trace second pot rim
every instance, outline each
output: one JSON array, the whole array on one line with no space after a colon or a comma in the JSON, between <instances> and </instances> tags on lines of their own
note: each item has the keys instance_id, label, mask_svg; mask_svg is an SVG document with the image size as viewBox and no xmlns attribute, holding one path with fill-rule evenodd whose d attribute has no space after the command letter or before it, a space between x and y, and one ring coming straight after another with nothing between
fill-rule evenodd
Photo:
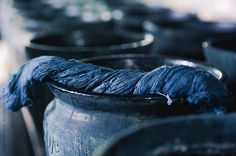
<instances>
[{"instance_id":1,"label":"second pot rim","mask_svg":"<svg viewBox=\"0 0 236 156\"><path fill-rule=\"evenodd\" d=\"M64 46L59 46L49 45L37 43L33 43L33 40L40 38L41 38L52 35L64 35L68 33L69 32L61 31L48 31L50 32L45 32L41 34L38 34L38 35L31 39L30 44L25 47L27 48L41 50L51 51L55 51L62 52L60 51L71 52L81 52L94 51L92 52L101 51L111 51L126 50L140 47L144 47L151 44L154 40L154 36L152 34L148 33L138 33L134 34L130 33L127 33L128 35L134 38L138 36L136 36L137 34L140 38L140 40L127 43L118 44L114 45L96 46L91 47L87 46L74 46L68 47ZM80 32L78 31L84 32L84 30L75 30L75 31ZM118 32L112 32L114 34ZM70 31L70 33L73 32L73 31ZM92 31L91 31L92 33L94 32Z\"/></svg>"}]
</instances>

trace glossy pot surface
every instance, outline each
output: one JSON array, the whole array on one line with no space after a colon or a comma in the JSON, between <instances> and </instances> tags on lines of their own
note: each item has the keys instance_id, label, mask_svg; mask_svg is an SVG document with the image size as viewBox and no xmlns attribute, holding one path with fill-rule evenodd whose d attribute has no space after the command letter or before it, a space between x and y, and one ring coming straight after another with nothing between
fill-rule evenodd
<instances>
[{"instance_id":1,"label":"glossy pot surface","mask_svg":"<svg viewBox=\"0 0 236 156\"><path fill-rule=\"evenodd\" d=\"M55 86L51 86L51 90L56 97L48 106L45 112L43 126L44 124L44 137L47 155L79 155L88 156L92 155L93 150L104 141L128 127L148 122L156 118L154 114L150 112L159 109L155 108L158 105L168 106L166 98L162 96L148 97L127 97L96 95L74 92L76 91L71 91ZM168 108L164 108L163 112Z\"/></svg>"},{"instance_id":2,"label":"glossy pot surface","mask_svg":"<svg viewBox=\"0 0 236 156\"><path fill-rule=\"evenodd\" d=\"M196 109L188 105L180 99L172 99L173 104L168 105L168 99L163 95L129 96L122 96L82 92L56 84L49 84L50 88L55 97L53 101L48 106L44 115L44 137L47 155L77 155L90 156L96 147L103 143L107 139L112 137L127 128L147 123L155 119L162 117L195 113ZM164 64L183 64L195 67L204 70L210 71L221 80L222 74L219 70L188 61L160 56L134 55L117 55L119 56L114 56L86 59L80 61L88 62L102 66L106 66L118 69L122 68L139 69L148 71Z\"/></svg>"}]
</instances>

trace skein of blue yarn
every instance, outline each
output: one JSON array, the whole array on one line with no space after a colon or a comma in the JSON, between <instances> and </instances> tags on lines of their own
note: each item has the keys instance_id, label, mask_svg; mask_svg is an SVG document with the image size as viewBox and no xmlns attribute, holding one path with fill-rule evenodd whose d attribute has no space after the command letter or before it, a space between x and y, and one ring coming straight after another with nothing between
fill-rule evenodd
<instances>
[{"instance_id":1,"label":"skein of blue yarn","mask_svg":"<svg viewBox=\"0 0 236 156\"><path fill-rule=\"evenodd\" d=\"M16 111L25 106L30 106L33 104L31 91L33 85L37 83L48 82L54 82L83 91L119 95L136 95L157 94L159 93L164 94L172 98L184 98L190 105L203 105L208 111L207 107L211 105L215 106L212 111L219 115L225 112L225 101L232 101L233 98L231 94L227 89L224 84L209 73L205 71L200 71L190 67L180 65L168 66L163 66L148 72L127 69L119 70L97 66L92 64L80 62L75 60L66 60L62 58L53 56L43 56L34 59L21 66L18 72L12 76L4 88L1 89L0 96L0 100L5 104L7 108L13 111Z\"/></svg>"}]
</instances>

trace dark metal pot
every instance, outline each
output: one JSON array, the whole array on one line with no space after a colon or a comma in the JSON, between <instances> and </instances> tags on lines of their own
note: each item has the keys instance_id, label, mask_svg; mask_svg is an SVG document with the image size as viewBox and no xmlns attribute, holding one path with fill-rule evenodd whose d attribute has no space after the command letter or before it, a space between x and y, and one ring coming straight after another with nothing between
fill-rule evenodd
<instances>
[{"instance_id":1,"label":"dark metal pot","mask_svg":"<svg viewBox=\"0 0 236 156\"><path fill-rule=\"evenodd\" d=\"M206 42L204 42L203 46L204 50L204 54L208 63L213 65L218 68L223 70L226 74L228 82L228 86L233 92L236 98L236 43L235 45L236 39L236 33L231 36L232 37L228 37L217 39L213 39Z\"/></svg>"},{"instance_id":2,"label":"dark metal pot","mask_svg":"<svg viewBox=\"0 0 236 156\"><path fill-rule=\"evenodd\" d=\"M102 94L88 93L83 92L55 84L49 84L51 91L55 95L55 99L48 105L44 115L44 137L47 154L48 156L55 155L77 155L90 156L95 148L107 139L112 137L116 134L129 127L149 122L160 117L162 117L195 113L196 109L193 107L186 104L180 99L173 99L173 102L179 104L167 105L168 99L162 95L129 96L122 96ZM214 68L210 68L193 62L160 56L134 55L120 55L114 56L86 59L82 60L83 61L99 65L106 66L118 69L123 68L140 69L148 71L164 64L183 64L209 71L221 79L222 73L218 70Z\"/></svg>"},{"instance_id":3,"label":"dark metal pot","mask_svg":"<svg viewBox=\"0 0 236 156\"><path fill-rule=\"evenodd\" d=\"M118 32L111 30L103 29L99 31L94 31L85 29L85 30L72 31L68 32L45 33L44 35L40 35L32 39L30 43L26 48L26 51L29 58L32 58L43 55L49 55L60 56L66 58L82 58L110 54L129 53L127 52L136 53L148 53L150 47L153 41L153 36L149 34L131 34L127 33L119 34Z\"/></svg>"},{"instance_id":4,"label":"dark metal pot","mask_svg":"<svg viewBox=\"0 0 236 156\"><path fill-rule=\"evenodd\" d=\"M143 127L127 132L116 138L116 140L109 141L102 147L95 152L94 156L236 156L236 136L235 134L236 128L235 124L236 116L235 114L231 114L223 117L209 116L189 116L181 117L173 119L173 118L160 121L156 121L148 126Z\"/></svg>"},{"instance_id":5,"label":"dark metal pot","mask_svg":"<svg viewBox=\"0 0 236 156\"><path fill-rule=\"evenodd\" d=\"M150 21L152 22L146 22L145 27L148 32L152 32L156 38L155 39L154 47L152 51L154 53L159 53L169 55L179 56L188 58L192 58L200 60L204 60L203 51L201 46L202 42L209 38L228 36L232 33L236 32L236 24L234 23L209 22L199 21L192 21L183 23L181 22L174 24L167 22Z\"/></svg>"}]
</instances>

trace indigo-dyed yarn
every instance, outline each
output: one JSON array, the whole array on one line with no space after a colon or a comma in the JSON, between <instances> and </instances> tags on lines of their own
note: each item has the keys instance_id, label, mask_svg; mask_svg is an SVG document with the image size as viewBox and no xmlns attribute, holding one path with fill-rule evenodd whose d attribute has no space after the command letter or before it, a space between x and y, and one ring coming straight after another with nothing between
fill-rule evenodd
<instances>
[{"instance_id":1,"label":"indigo-dyed yarn","mask_svg":"<svg viewBox=\"0 0 236 156\"><path fill-rule=\"evenodd\" d=\"M180 65L170 66L163 66L155 69L149 72L145 72L140 70L128 70L130 69L117 70L109 68L101 67L87 63L80 62L75 60L66 60L60 57L48 56L43 56L34 59L23 65L16 74L11 77L7 85L1 89L0 99L10 110L15 111L19 110L22 106L31 106L33 102L32 99L32 93L30 91L35 83L44 82L56 82L68 87L72 87L79 90L90 92L123 95L133 95L156 94L161 93L173 98L184 98L190 105L203 105L207 111L212 105L216 107L211 107L212 111L218 114L224 113L224 102L232 100L231 94L221 82L209 73L205 71L200 71L190 67Z\"/></svg>"}]
</instances>

